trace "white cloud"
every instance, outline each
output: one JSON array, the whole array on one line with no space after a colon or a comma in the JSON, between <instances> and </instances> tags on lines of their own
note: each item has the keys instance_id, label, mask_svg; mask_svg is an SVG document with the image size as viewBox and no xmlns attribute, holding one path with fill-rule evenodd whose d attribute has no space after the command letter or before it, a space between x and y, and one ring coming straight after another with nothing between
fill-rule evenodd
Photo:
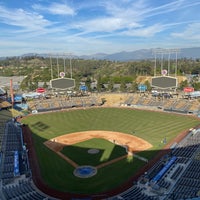
<instances>
[{"instance_id":1,"label":"white cloud","mask_svg":"<svg viewBox=\"0 0 200 200\"><path fill-rule=\"evenodd\" d=\"M37 30L43 28L41 27L46 27L50 25L51 24L50 21L47 20L43 18L43 16L36 13L30 12L28 12L22 9L16 9L12 10L7 9L2 6L0 6L0 22L9 25L19 27L29 30Z\"/></svg>"},{"instance_id":2,"label":"white cloud","mask_svg":"<svg viewBox=\"0 0 200 200\"><path fill-rule=\"evenodd\" d=\"M86 32L110 32L118 30L125 28L126 28L125 22L120 18L109 17L107 18L102 18L91 20L89 20L85 22L81 22L75 25L74 27L85 31ZM131 26L139 26L135 23L132 23Z\"/></svg>"},{"instance_id":3,"label":"white cloud","mask_svg":"<svg viewBox=\"0 0 200 200\"><path fill-rule=\"evenodd\" d=\"M200 40L200 31L199 33L200 27L200 23L194 23L190 24L186 27L184 31L179 32L175 32L171 34L172 36L176 38L180 38L190 40Z\"/></svg>"},{"instance_id":4,"label":"white cloud","mask_svg":"<svg viewBox=\"0 0 200 200\"><path fill-rule=\"evenodd\" d=\"M91 32L97 32L101 33L108 32L113 32L120 31L124 29L129 29L141 27L142 26L138 23L144 19L140 17L141 14L141 10L138 10L138 7L134 5L128 7L128 4L124 5L122 3L113 3L113 1L107 1L101 4L105 9L105 11L102 15L92 19L76 22L76 24L72 25L72 27L78 30L82 31L83 34ZM141 5L142 8L145 5ZM128 2L124 0L123 2ZM137 5L140 7L138 4Z\"/></svg>"},{"instance_id":5,"label":"white cloud","mask_svg":"<svg viewBox=\"0 0 200 200\"><path fill-rule=\"evenodd\" d=\"M56 15L75 15L75 10L67 5L65 4L53 3L48 6L46 6L39 4L34 4L32 7L36 10L50 13Z\"/></svg>"},{"instance_id":6,"label":"white cloud","mask_svg":"<svg viewBox=\"0 0 200 200\"><path fill-rule=\"evenodd\" d=\"M115 35L120 33L125 35L141 37L149 37L170 28L169 24L164 24L164 20L158 16L164 14L180 9L185 6L185 1L181 0L155 7L151 7L147 1L141 0L135 1L133 2L128 0L118 1L112 0L110 1L105 1L101 4L105 7L106 14L100 17L85 21L80 21L72 27L82 32L78 35L83 35L88 33L97 32L100 34L105 34L105 32L113 33ZM149 20L149 18L156 15L159 17L155 21ZM162 21L157 22L160 18Z\"/></svg>"},{"instance_id":7,"label":"white cloud","mask_svg":"<svg viewBox=\"0 0 200 200\"><path fill-rule=\"evenodd\" d=\"M142 0L138 0L133 2L134 1L128 1L122 0L124 1L107 1L104 3L105 9L109 15L115 16L119 16L128 18L128 17L132 19L133 20L138 19L136 20L141 20L138 17L142 15L148 8L147 4Z\"/></svg>"},{"instance_id":8,"label":"white cloud","mask_svg":"<svg viewBox=\"0 0 200 200\"><path fill-rule=\"evenodd\" d=\"M55 1L45 0L31 1L35 3L31 8L27 0L20 0L20 4L16 4L14 9L14 3L9 8L9 3L0 3L0 22L1 30L0 34L1 40L0 42L1 48L7 49L13 45L14 48L28 51L46 50L55 49L62 51L69 51L78 52L81 54L99 52L113 52L135 48L139 48L152 47L152 45L160 46L164 45L179 46L184 43L194 44L194 41L200 41L200 35L197 30L200 30L200 19L197 11L200 4L200 0L168 0L164 2L162 1L140 0L72 0L59 0ZM7 8L2 5L7 5Z\"/></svg>"},{"instance_id":9,"label":"white cloud","mask_svg":"<svg viewBox=\"0 0 200 200\"><path fill-rule=\"evenodd\" d=\"M161 32L166 29L166 27L160 24L153 24L155 25L140 28L136 29L134 29L122 32L121 34L123 34L129 36L144 37L150 37L154 36L157 33Z\"/></svg>"},{"instance_id":10,"label":"white cloud","mask_svg":"<svg viewBox=\"0 0 200 200\"><path fill-rule=\"evenodd\" d=\"M182 14L180 15L184 15L185 11L190 10L190 7L194 7L200 5L200 2L199 2L195 0L189 0L191 1L185 0L178 0L174 1L170 1L170 3L163 4L159 6L151 6L153 5L147 6L146 4L146 8L143 14L145 14L145 17L160 16L165 15L169 13L172 13L172 16L176 16L174 17L177 18L177 15ZM180 13L177 12L180 11L184 11ZM188 10L185 10L186 9Z\"/></svg>"}]
</instances>

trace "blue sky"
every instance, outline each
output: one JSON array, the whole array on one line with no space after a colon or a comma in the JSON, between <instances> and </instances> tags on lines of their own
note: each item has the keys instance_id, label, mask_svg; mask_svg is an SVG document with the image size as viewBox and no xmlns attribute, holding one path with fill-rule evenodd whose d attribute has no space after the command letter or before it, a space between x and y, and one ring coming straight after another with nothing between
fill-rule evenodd
<instances>
[{"instance_id":1,"label":"blue sky","mask_svg":"<svg viewBox=\"0 0 200 200\"><path fill-rule=\"evenodd\" d=\"M78 55L86 55L98 53L113 53L121 51L131 51L141 49L158 48L171 48L200 47L200 0L104 0L11 0L0 0L0 56L16 56L28 53L68 53Z\"/></svg>"}]
</instances>

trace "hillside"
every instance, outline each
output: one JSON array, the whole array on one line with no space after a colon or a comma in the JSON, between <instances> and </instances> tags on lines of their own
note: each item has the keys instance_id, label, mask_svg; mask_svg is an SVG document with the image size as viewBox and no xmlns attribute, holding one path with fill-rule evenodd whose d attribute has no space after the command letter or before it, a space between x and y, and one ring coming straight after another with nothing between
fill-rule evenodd
<instances>
[{"instance_id":1,"label":"hillside","mask_svg":"<svg viewBox=\"0 0 200 200\"><path fill-rule=\"evenodd\" d=\"M137 83L144 84L146 81L151 82L152 76L138 76L136 79L136 81ZM178 81L178 85L179 84L183 81L187 80L187 77L185 76L178 76L176 77Z\"/></svg>"},{"instance_id":2,"label":"hillside","mask_svg":"<svg viewBox=\"0 0 200 200\"><path fill-rule=\"evenodd\" d=\"M119 89L123 92L128 91L124 84L132 84L131 90L137 90L137 83L143 83L146 81L150 82L151 77L155 74L154 61L150 60L145 60L124 62L120 62L105 60L101 60L67 59L60 58L58 59L52 57L51 59L37 56L38 57L7 58L4 60L0 60L0 76L7 77L12 77L19 76L24 77L16 83L20 85L20 89L24 91L34 91L36 88L41 87L47 88L51 79L59 78L60 72L65 72L65 77L67 78L71 77L75 79L76 85L75 90L79 90L80 84L83 83L88 87L89 91L93 91L94 88L90 88L92 83L97 83L95 90L98 91L119 91ZM200 59L193 60L191 59L179 59L177 65L177 69L175 69L176 61L171 59L170 66L170 74L177 74L179 83L186 79L183 75L192 74L198 75L200 72ZM192 85L196 90L200 90L200 84L198 84L198 80L193 79L191 83L184 82L184 86ZM169 65L168 60L163 60L162 65L163 69L168 69ZM156 73L159 77L161 61L158 59ZM119 88L113 88L113 84L123 85ZM101 87L107 84L107 88ZM4 84L0 79L0 84Z\"/></svg>"},{"instance_id":3,"label":"hillside","mask_svg":"<svg viewBox=\"0 0 200 200\"><path fill-rule=\"evenodd\" d=\"M170 53L170 49L155 48L152 48L148 49L140 49L132 51L126 51L116 52L111 54L103 53L105 52L88 55L79 55L81 56L75 55L71 55L72 58L77 59L84 59L88 60L92 59L101 60L120 61L130 61L139 60L154 59L155 57L155 51L161 51L165 52L164 55L166 58L167 60L168 56L168 50ZM200 49L200 47L191 47L189 48L175 48L171 50L172 52L176 49L177 51L177 55L179 59L184 58L191 59L196 59L200 58L200 53L199 55ZM28 57L36 55L35 53L29 53L21 56L22 57ZM36 54L42 57L49 57L49 54ZM171 59L175 59L176 58L176 54L175 53L171 53Z\"/></svg>"}]
</instances>

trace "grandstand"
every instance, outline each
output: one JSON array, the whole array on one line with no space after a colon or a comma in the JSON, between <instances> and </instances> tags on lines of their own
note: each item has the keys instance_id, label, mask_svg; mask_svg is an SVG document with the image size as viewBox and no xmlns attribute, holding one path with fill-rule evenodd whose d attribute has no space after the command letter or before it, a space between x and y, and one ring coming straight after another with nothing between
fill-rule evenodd
<instances>
[{"instance_id":1,"label":"grandstand","mask_svg":"<svg viewBox=\"0 0 200 200\"><path fill-rule=\"evenodd\" d=\"M32 177L31 170L29 166L28 151L26 148L26 144L24 144L22 131L20 123L16 121L16 118L12 118L11 120L5 121L2 120L0 126L0 167L0 200L28 200L32 199L37 200L42 200L55 199L48 196L37 189L32 181Z\"/></svg>"},{"instance_id":2,"label":"grandstand","mask_svg":"<svg viewBox=\"0 0 200 200\"><path fill-rule=\"evenodd\" d=\"M135 198L143 200L143 199L162 200L196 199L200 199L200 174L199 170L200 164L200 149L199 145L200 141L200 129L194 129L178 144L175 145L175 146L168 155L163 157L150 169L146 173L140 177L138 181L133 184L133 186L126 191L122 193L112 197L108 198L110 200L125 199L135 199Z\"/></svg>"},{"instance_id":3,"label":"grandstand","mask_svg":"<svg viewBox=\"0 0 200 200\"><path fill-rule=\"evenodd\" d=\"M122 199L127 200L132 199L145 200L159 200L182 199L195 199L199 198L200 190L200 174L199 170L200 164L200 129L197 128L190 131L187 136L180 143L174 144L169 153L163 157L157 162L144 174L127 190L114 196L106 198L108 200L115 200ZM49 196L40 191L33 183L31 171L29 164L28 150L24 141L21 125L16 120L16 118L0 120L0 200L27 200L31 199L40 200L55 200L55 198ZM149 96L129 95L123 103L129 106L141 106L156 108L160 107L164 110L169 111L189 113L189 112L196 113L199 109L199 104L197 104L196 100L172 99L165 101ZM58 110L75 107L86 107L95 105L99 105L99 99L95 96L88 96L84 97L61 97L49 99L37 99L31 101L33 110L36 109L40 112L52 110Z\"/></svg>"},{"instance_id":4,"label":"grandstand","mask_svg":"<svg viewBox=\"0 0 200 200\"><path fill-rule=\"evenodd\" d=\"M4 101L6 100L0 98L0 110L3 109L11 108L12 107L12 103L11 105L8 101Z\"/></svg>"},{"instance_id":5,"label":"grandstand","mask_svg":"<svg viewBox=\"0 0 200 200\"><path fill-rule=\"evenodd\" d=\"M127 98L122 105L123 106L128 106L136 108L151 109L158 110L162 109L164 111L169 112L173 112L187 114L191 114L198 115L200 108L200 107L199 103L197 99L187 100L183 98L179 98L161 99L153 96L147 95L149 96L141 96L137 94L132 94L132 96L128 96Z\"/></svg>"},{"instance_id":6,"label":"grandstand","mask_svg":"<svg viewBox=\"0 0 200 200\"><path fill-rule=\"evenodd\" d=\"M154 75L150 81L151 86L152 90L151 94L147 91L140 92L140 94L132 94L132 96L128 96L122 105L137 108L156 110L162 110L168 112L173 112L185 114L193 114L200 117L199 113L200 107L198 99L200 96L200 91L194 91L194 88L190 87L186 87L182 92L177 93L178 82L177 73L176 75L177 69L177 56L176 59L176 64L174 74L170 75L170 61L168 56L168 69L163 69L163 65L157 66L157 55L168 55L172 53L176 53L176 57L180 49L170 49L166 50L162 49L163 50L157 50L153 53L155 53L155 66ZM160 67L160 72L156 69ZM182 99L180 96L182 93Z\"/></svg>"},{"instance_id":7,"label":"grandstand","mask_svg":"<svg viewBox=\"0 0 200 200\"><path fill-rule=\"evenodd\" d=\"M62 97L55 97L48 99L35 99L29 102L28 101L29 107L29 109L32 111L42 112L53 111L71 108L78 107L76 108L83 107L97 106L101 105L101 103L99 99L97 97L93 96L89 96L71 97L64 97L60 96Z\"/></svg>"}]
</instances>

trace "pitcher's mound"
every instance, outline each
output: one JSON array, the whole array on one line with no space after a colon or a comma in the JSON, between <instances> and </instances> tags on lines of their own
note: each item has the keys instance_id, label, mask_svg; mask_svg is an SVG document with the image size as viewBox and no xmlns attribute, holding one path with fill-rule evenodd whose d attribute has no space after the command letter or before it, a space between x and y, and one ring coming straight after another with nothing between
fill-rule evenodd
<instances>
[{"instance_id":1,"label":"pitcher's mound","mask_svg":"<svg viewBox=\"0 0 200 200\"><path fill-rule=\"evenodd\" d=\"M95 154L99 153L99 149L89 149L88 152L90 154Z\"/></svg>"}]
</instances>

